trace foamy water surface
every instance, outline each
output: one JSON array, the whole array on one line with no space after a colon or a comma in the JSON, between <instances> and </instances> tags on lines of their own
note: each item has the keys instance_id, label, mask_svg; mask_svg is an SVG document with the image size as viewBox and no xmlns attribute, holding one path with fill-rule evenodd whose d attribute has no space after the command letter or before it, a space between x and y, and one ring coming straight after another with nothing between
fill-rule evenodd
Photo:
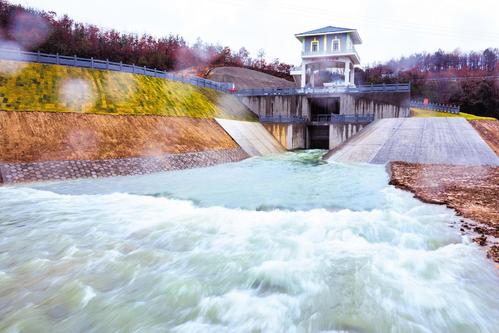
<instances>
[{"instance_id":1,"label":"foamy water surface","mask_svg":"<svg viewBox=\"0 0 499 333\"><path fill-rule=\"evenodd\" d=\"M323 164L318 162L320 152L313 151L267 158L257 158L234 164L162 174L0 188L0 332L470 332L496 332L499 325L499 275L492 262L486 259L484 251L461 236L453 224L458 220L453 211L443 207L421 203L409 194L389 186L384 166Z\"/></svg>"}]
</instances>

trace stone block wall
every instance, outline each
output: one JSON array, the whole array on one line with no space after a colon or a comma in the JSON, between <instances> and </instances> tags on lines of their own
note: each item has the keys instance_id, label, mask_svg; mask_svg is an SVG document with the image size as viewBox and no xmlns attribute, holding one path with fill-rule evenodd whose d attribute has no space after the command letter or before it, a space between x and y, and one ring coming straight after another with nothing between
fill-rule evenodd
<instances>
[{"instance_id":1,"label":"stone block wall","mask_svg":"<svg viewBox=\"0 0 499 333\"><path fill-rule=\"evenodd\" d=\"M64 180L82 178L91 178L117 176L135 175L200 167L205 167L223 163L236 162L247 158L249 156L240 148L226 149L176 154L165 154L160 156L148 157L139 157L123 158L100 160L79 160L51 161L24 163L0 163L0 183L20 183L55 180Z\"/></svg>"}]
</instances>

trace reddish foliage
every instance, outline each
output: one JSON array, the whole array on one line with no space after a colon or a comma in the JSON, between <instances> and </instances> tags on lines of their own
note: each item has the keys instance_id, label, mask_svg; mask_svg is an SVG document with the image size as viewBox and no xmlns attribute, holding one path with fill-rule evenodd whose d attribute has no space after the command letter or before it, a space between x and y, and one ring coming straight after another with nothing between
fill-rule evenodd
<instances>
[{"instance_id":1,"label":"reddish foliage","mask_svg":"<svg viewBox=\"0 0 499 333\"><path fill-rule=\"evenodd\" d=\"M227 47L208 44L198 41L193 46L189 46L181 36L171 35L161 38L155 38L149 35L126 34L113 30L104 30L93 25L79 23L74 21L66 15L59 17L53 12L48 12L25 8L19 5L13 5L4 0L0 0L0 38L16 42L26 50L65 55L101 59L132 64L165 70L180 70L191 67L230 66L246 67L263 72L292 80L289 74L291 66L281 62L277 59L267 64L264 58L252 59L246 49L242 48L236 52Z\"/></svg>"}]
</instances>

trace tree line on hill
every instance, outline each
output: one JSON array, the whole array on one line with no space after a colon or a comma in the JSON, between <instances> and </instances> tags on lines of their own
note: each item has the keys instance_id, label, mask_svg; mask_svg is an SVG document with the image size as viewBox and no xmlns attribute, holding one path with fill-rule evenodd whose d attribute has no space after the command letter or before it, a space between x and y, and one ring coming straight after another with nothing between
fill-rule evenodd
<instances>
[{"instance_id":1,"label":"tree line on hill","mask_svg":"<svg viewBox=\"0 0 499 333\"><path fill-rule=\"evenodd\" d=\"M499 49L489 48L482 52L473 52L463 53L458 50L451 52L438 51L433 53L424 53L416 54L369 67L359 73L359 84L411 83L411 94L413 99L427 98L434 103L461 105L462 112L499 118Z\"/></svg>"},{"instance_id":2,"label":"tree line on hill","mask_svg":"<svg viewBox=\"0 0 499 333\"><path fill-rule=\"evenodd\" d=\"M93 25L76 22L66 15L58 17L56 13L43 11L12 4L4 0L0 0L0 39L5 44L16 43L24 50L72 56L77 55L81 57L101 59L132 64L169 71L174 71L194 67L232 66L248 68L291 80L289 73L291 66L276 59L270 62L266 61L264 51L260 50L255 58L250 57L248 50L243 47L236 52L227 47L204 43L200 40L191 46L180 36L171 34L165 37L157 38L146 34L142 35L121 33L115 30L105 30Z\"/></svg>"},{"instance_id":3,"label":"tree line on hill","mask_svg":"<svg viewBox=\"0 0 499 333\"><path fill-rule=\"evenodd\" d=\"M26 51L39 51L47 53L103 59L170 71L195 68L195 74L202 75L211 67L224 66L244 67L291 80L290 71L292 66L276 59L267 63L263 50L259 51L256 58L252 58L244 47L237 51L227 47L205 43L199 39L191 46L180 36L171 34L160 39L149 35L126 34L113 30L105 30L93 25L76 22L66 15L59 18L55 12L42 11L11 4L4 0L0 0L0 46L14 42ZM357 70L356 84L406 83L410 82L412 86L412 99L428 98L432 102L436 103L460 105L463 112L499 118L499 50L490 48L482 52L463 53L457 50L453 52L438 51L433 53L420 53L368 67L364 70Z\"/></svg>"}]
</instances>

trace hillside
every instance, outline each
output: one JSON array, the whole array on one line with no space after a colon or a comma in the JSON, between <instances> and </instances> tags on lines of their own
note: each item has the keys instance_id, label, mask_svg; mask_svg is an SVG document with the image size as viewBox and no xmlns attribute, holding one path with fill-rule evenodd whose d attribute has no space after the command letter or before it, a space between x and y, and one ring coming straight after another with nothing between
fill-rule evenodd
<instances>
[{"instance_id":1,"label":"hillside","mask_svg":"<svg viewBox=\"0 0 499 333\"><path fill-rule=\"evenodd\" d=\"M14 111L76 112L81 113L115 115L149 115L203 118L221 118L245 120L254 120L255 116L233 96L210 89L202 88L187 84L142 75L63 66L28 63L23 64L7 61L0 61L0 110Z\"/></svg>"},{"instance_id":2,"label":"hillside","mask_svg":"<svg viewBox=\"0 0 499 333\"><path fill-rule=\"evenodd\" d=\"M229 82L234 83L237 89L262 88L273 88L296 87L296 83L267 74L244 68L236 67L219 67L211 69L207 76L208 79L219 82Z\"/></svg>"}]
</instances>

